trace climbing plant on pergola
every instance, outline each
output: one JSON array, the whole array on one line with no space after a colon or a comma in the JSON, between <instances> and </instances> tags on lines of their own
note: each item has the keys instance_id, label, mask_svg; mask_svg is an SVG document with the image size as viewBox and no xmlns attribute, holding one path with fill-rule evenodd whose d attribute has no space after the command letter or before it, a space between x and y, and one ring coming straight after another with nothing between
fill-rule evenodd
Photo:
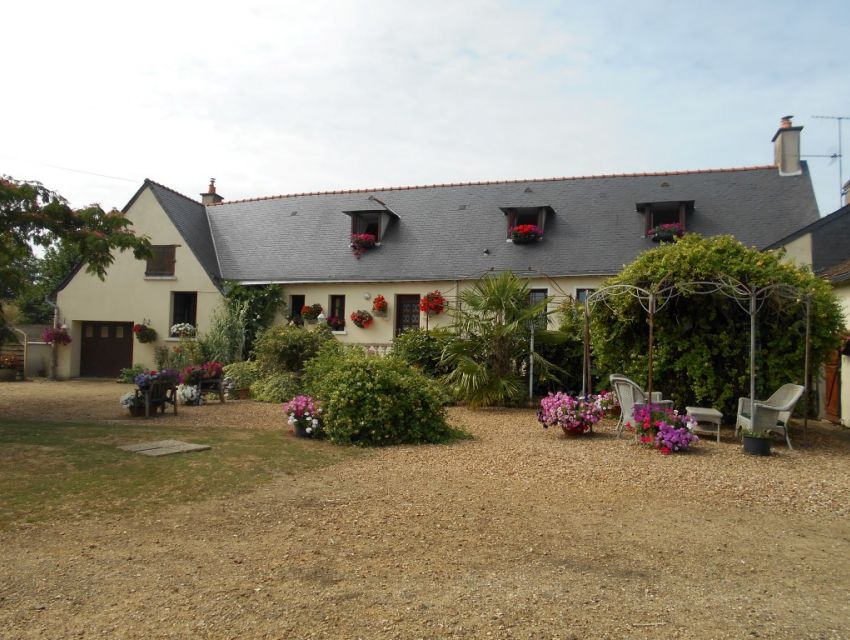
<instances>
[{"instance_id":1,"label":"climbing plant on pergola","mask_svg":"<svg viewBox=\"0 0 850 640\"><path fill-rule=\"evenodd\" d=\"M843 323L839 301L829 285L806 269L783 260L781 251L762 251L746 246L730 236L701 237L693 233L674 242L643 253L602 285L608 287L591 295L587 309L592 312L594 368L626 374L645 385L651 374L653 387L663 386L664 394L683 404L709 404L729 415L734 412L736 399L754 392L757 398L786 382L803 377L806 341L810 344L809 370L815 371L838 342ZM584 381L589 392L589 364L585 364ZM810 339L805 341L807 307ZM648 342L650 316L652 321L653 341ZM755 304L755 314L749 314L751 299ZM652 349L652 373L647 367Z\"/></svg>"},{"instance_id":2,"label":"climbing plant on pergola","mask_svg":"<svg viewBox=\"0 0 850 640\"><path fill-rule=\"evenodd\" d=\"M760 286L751 286L730 277L725 277L712 281L697 281L668 284L673 278L669 274L655 283L648 283L644 286L616 284L600 288L585 299L585 309L583 375L582 395L589 391L591 374L590 359L590 311L592 307L613 297L629 296L637 300L647 315L648 335L648 368L647 395L651 398L653 390L653 362L655 315L673 299L683 294L694 295L720 294L737 304L750 317L750 358L749 362L750 382L750 398L756 399L756 334L758 313L771 296L804 304L805 318L805 352L803 374L806 402L804 422L804 437L807 441L808 411L808 386L810 375L810 340L812 291L779 282Z\"/></svg>"}]
</instances>

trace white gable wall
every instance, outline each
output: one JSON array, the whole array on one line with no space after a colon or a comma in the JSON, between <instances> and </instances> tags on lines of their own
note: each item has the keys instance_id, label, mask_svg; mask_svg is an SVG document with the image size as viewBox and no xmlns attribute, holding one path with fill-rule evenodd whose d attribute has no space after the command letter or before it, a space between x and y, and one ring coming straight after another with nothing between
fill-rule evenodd
<instances>
[{"instance_id":1,"label":"white gable wall","mask_svg":"<svg viewBox=\"0 0 850 640\"><path fill-rule=\"evenodd\" d=\"M175 291L197 292L197 321L201 332L208 326L210 316L223 298L159 203L150 189L146 188L139 195L127 213L136 234L148 236L154 245L177 245L175 253L175 276L171 278L145 278L146 261L135 259L130 251L113 254L115 259L103 281L81 269L58 295L59 320L69 327L73 343L65 347L60 347L57 374L64 378L79 375L80 367L81 323L85 321L110 321L139 323L147 319L158 334L156 343L142 344L134 339L132 362L154 367L154 347L158 344L173 344L167 338L171 322L171 293Z\"/></svg>"}]
</instances>

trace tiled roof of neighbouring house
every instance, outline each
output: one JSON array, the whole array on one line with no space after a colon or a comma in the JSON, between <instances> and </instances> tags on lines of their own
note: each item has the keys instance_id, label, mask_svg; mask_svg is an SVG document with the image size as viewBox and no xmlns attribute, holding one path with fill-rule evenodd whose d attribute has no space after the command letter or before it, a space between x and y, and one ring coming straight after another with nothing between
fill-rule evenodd
<instances>
[{"instance_id":1,"label":"tiled roof of neighbouring house","mask_svg":"<svg viewBox=\"0 0 850 640\"><path fill-rule=\"evenodd\" d=\"M644 216L634 208L637 202L695 201L694 210L688 214L687 229L705 235L733 234L743 243L763 248L819 218L808 169L805 165L802 176L780 176L775 167L638 174L345 191L292 195L222 203L205 207L211 234L205 252L195 251L211 260L217 254L221 278L245 281L339 281L446 280L475 278L489 271L540 272L551 276L589 274L614 274L643 251L656 245L644 236ZM350 219L342 212L381 208L368 198L373 194L398 216L382 239L382 245L356 261L349 250ZM516 245L506 242L506 220L502 208L549 206L554 212L546 220L544 241L531 245Z\"/></svg>"}]
</instances>

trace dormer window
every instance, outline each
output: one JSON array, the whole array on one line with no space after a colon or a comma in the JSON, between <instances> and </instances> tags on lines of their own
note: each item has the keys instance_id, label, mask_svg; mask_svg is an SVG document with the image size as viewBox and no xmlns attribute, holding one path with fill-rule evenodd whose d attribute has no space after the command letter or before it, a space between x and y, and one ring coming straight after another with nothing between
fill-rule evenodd
<instances>
[{"instance_id":1,"label":"dormer window","mask_svg":"<svg viewBox=\"0 0 850 640\"><path fill-rule=\"evenodd\" d=\"M512 239L512 230L520 226L526 227L531 226L537 227L541 233L545 230L545 224L548 213L554 213L553 209L547 205L546 206L526 207L502 207L501 209L506 216L507 226L507 239Z\"/></svg>"},{"instance_id":2,"label":"dormer window","mask_svg":"<svg viewBox=\"0 0 850 640\"><path fill-rule=\"evenodd\" d=\"M387 209L374 210L346 211L344 213L351 218L351 236L367 234L373 236L376 243L380 243L386 236L387 231L390 224L393 219L398 219L398 215Z\"/></svg>"},{"instance_id":3,"label":"dormer window","mask_svg":"<svg viewBox=\"0 0 850 640\"><path fill-rule=\"evenodd\" d=\"M636 210L644 215L644 235L652 236L652 231L664 225L669 229L668 225L678 225L678 234L684 233L686 229L686 221L688 214L693 211L695 201L669 201L636 203Z\"/></svg>"}]
</instances>

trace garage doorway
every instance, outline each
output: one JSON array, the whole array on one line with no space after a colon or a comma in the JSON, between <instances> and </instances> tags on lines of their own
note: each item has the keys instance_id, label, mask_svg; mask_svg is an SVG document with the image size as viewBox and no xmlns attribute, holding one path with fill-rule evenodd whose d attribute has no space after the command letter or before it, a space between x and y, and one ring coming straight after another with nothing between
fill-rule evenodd
<instances>
[{"instance_id":1,"label":"garage doorway","mask_svg":"<svg viewBox=\"0 0 850 640\"><path fill-rule=\"evenodd\" d=\"M80 370L80 377L116 377L123 368L132 367L133 341L132 323L116 322L82 322L82 328Z\"/></svg>"}]
</instances>

